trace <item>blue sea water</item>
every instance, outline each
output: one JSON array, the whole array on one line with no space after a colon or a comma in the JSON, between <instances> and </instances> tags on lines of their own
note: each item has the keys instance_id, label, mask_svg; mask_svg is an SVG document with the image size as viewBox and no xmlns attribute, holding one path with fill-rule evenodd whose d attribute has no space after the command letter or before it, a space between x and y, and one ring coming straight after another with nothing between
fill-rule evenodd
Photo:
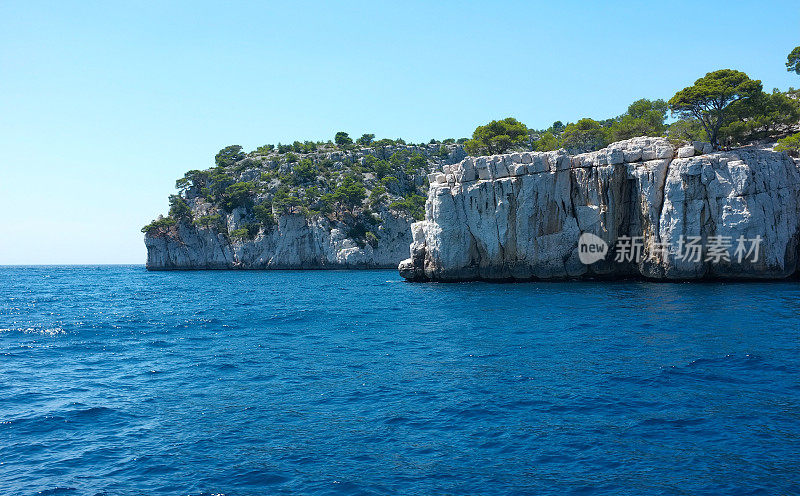
<instances>
[{"instance_id":1,"label":"blue sea water","mask_svg":"<svg viewBox=\"0 0 800 496\"><path fill-rule=\"evenodd\" d=\"M0 495L60 495L493 494L796 494L800 492L800 289L799 283L665 284L634 282L408 284L393 271L148 272L141 266L0 267Z\"/></svg>"}]
</instances>

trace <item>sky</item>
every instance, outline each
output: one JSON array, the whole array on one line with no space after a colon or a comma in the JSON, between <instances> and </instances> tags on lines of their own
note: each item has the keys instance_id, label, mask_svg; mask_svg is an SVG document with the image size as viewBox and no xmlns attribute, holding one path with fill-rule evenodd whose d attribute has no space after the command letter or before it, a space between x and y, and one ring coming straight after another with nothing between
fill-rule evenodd
<instances>
[{"instance_id":1,"label":"sky","mask_svg":"<svg viewBox=\"0 0 800 496\"><path fill-rule=\"evenodd\" d=\"M668 98L712 69L735 68L763 81L765 89L800 87L800 77L785 70L786 55L800 43L800 5L795 1L729 1L677 2L572 1L308 2L33 1L1 0L0 11L0 264L74 264L145 263L146 255L141 227L167 210L167 197L186 170L211 167L217 150L236 143L248 151L267 143L332 139L337 131L416 141L470 136L476 126L512 115L534 129L587 117L599 119L620 115L636 98Z\"/></svg>"}]
</instances>

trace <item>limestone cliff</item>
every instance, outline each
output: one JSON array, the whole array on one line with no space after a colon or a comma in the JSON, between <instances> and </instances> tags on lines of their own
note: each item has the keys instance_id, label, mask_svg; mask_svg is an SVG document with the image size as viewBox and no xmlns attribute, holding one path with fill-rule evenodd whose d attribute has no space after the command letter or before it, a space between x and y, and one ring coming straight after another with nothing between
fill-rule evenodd
<instances>
[{"instance_id":1,"label":"limestone cliff","mask_svg":"<svg viewBox=\"0 0 800 496\"><path fill-rule=\"evenodd\" d=\"M412 240L410 225L416 218L421 219L428 186L426 176L431 170L460 161L466 154L459 144L404 145L400 144L342 148L323 143L311 153L293 153L269 149L243 154L238 146L226 148L231 158L208 170L192 170L176 182L179 193L171 196L169 216L160 217L143 228L147 250L147 269L154 270L195 269L299 269L394 268L407 254L407 247Z\"/></svg>"},{"instance_id":2,"label":"limestone cliff","mask_svg":"<svg viewBox=\"0 0 800 496\"><path fill-rule=\"evenodd\" d=\"M800 237L800 169L787 154L752 148L712 153L710 144L698 143L676 149L664 138L637 138L613 144L600 151L571 156L564 151L519 153L467 159L432 174L424 221L412 224L411 257L399 265L401 276L412 281L511 280L638 277L660 280L786 278L798 272L798 241ZM587 244L600 253L595 261L589 256Z\"/></svg>"},{"instance_id":3,"label":"limestone cliff","mask_svg":"<svg viewBox=\"0 0 800 496\"><path fill-rule=\"evenodd\" d=\"M333 222L324 217L307 218L299 214L281 216L276 226L269 230L261 230L251 239L232 239L228 235L213 228L179 223L169 232L159 235L147 235L145 239L148 254L147 267L152 270L189 269L334 269L357 268L394 268L407 254L407 248L411 240L410 225L413 221L412 216L384 211L381 215L382 222L377 226L377 241L373 243L360 243L348 236L346 224Z\"/></svg>"}]
</instances>

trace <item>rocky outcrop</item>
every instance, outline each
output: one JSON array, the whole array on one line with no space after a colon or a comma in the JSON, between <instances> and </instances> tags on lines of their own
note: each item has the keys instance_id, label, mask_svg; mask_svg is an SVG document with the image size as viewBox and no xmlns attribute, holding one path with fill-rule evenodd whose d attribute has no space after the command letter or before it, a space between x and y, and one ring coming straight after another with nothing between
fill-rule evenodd
<instances>
[{"instance_id":1,"label":"rocky outcrop","mask_svg":"<svg viewBox=\"0 0 800 496\"><path fill-rule=\"evenodd\" d=\"M144 227L148 270L199 269L314 269L393 268L407 255L407 248L412 239L410 227L414 215L419 216L427 189L426 174L444 165L460 162L466 155L462 145L437 143L408 145L397 142L387 145L382 140L369 147L340 147L323 143L316 145L313 152L294 153L259 149L231 163L220 163L213 169L190 171L175 183L180 193L170 197L170 212ZM348 182L363 189L363 196L347 206L345 199L354 190L336 192Z\"/></svg>"},{"instance_id":2,"label":"rocky outcrop","mask_svg":"<svg viewBox=\"0 0 800 496\"><path fill-rule=\"evenodd\" d=\"M412 225L411 257L399 264L401 276L411 281L513 280L640 277L661 280L732 279L768 279L789 277L797 272L800 231L800 173L797 164L785 154L762 149L744 148L728 152L713 152L706 142L674 149L664 138L634 138L595 152L571 156L564 151L519 153L466 159L432 175L425 220Z\"/></svg>"},{"instance_id":3,"label":"rocky outcrop","mask_svg":"<svg viewBox=\"0 0 800 496\"><path fill-rule=\"evenodd\" d=\"M181 222L167 232L157 235L146 235L145 242L147 249L147 268L151 270L200 269L336 269L359 268L394 268L407 254L407 246L411 242L410 225L413 220L410 216L386 211L381 214L381 221L377 228L377 239L373 243L365 242L360 243L348 236L347 227L320 216L309 219L299 214L281 216L277 225L270 230L262 230L252 239L233 239L211 227L202 227Z\"/></svg>"}]
</instances>

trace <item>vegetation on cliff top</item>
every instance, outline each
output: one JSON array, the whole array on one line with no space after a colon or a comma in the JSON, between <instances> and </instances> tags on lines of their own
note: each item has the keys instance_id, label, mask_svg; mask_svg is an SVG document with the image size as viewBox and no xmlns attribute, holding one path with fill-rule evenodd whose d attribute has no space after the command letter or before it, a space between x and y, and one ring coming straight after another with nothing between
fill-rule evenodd
<instances>
[{"instance_id":1,"label":"vegetation on cliff top","mask_svg":"<svg viewBox=\"0 0 800 496\"><path fill-rule=\"evenodd\" d=\"M796 154L800 152L795 144L800 140L800 136L787 136L797 131L800 118L800 91L792 88L785 92L775 89L770 92L763 91L761 81L752 79L745 73L730 68L710 72L696 80L694 84L678 91L669 101L642 99L633 102L624 113L616 117L598 121L587 117L565 124L558 120L546 129L530 129L514 118L493 121L476 129L465 148L473 155L488 155L515 150L548 151L563 148L573 153L598 150L614 142L638 136L666 136L675 142L692 141L709 141L715 146L738 146L761 140L773 141L780 138L780 149ZM787 57L786 67L788 71L800 74L800 47L795 47ZM676 120L668 124L667 118L670 113Z\"/></svg>"},{"instance_id":2,"label":"vegetation on cliff top","mask_svg":"<svg viewBox=\"0 0 800 496\"><path fill-rule=\"evenodd\" d=\"M454 162L464 157L461 144L467 140L451 139L413 145L402 140L382 139L376 141L374 134L364 134L354 142L346 132L338 132L332 141L296 141L291 144L266 144L246 154L239 145L226 146L215 155L215 167L203 170L191 170L175 182L178 194L169 196L169 216L155 220L141 230L152 236L174 234L180 223L212 229L235 240L251 239L260 232L272 229L283 215L302 215L308 218L323 217L344 227L349 237L361 244L377 242L376 227L382 222L377 212L387 211L420 219L424 216L424 205L428 187L427 174L447 161ZM229 217L236 211L235 229L229 229Z\"/></svg>"}]
</instances>

